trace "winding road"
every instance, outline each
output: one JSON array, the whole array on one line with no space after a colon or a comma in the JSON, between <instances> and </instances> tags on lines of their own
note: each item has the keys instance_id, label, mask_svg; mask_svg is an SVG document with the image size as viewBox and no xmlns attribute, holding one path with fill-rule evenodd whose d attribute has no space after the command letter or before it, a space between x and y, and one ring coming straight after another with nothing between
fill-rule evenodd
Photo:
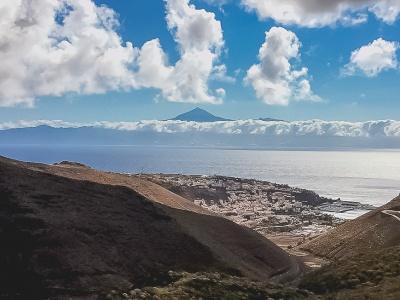
<instances>
[{"instance_id":1,"label":"winding road","mask_svg":"<svg viewBox=\"0 0 400 300\"><path fill-rule=\"evenodd\" d=\"M380 212L387 215L388 215L394 218L398 221L400 222L400 211L388 210L384 210Z\"/></svg>"}]
</instances>

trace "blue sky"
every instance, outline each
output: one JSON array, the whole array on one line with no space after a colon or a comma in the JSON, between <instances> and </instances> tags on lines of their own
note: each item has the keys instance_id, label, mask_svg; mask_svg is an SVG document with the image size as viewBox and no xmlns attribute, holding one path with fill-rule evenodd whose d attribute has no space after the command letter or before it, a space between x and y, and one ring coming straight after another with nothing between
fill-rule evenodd
<instances>
[{"instance_id":1,"label":"blue sky","mask_svg":"<svg viewBox=\"0 0 400 300\"><path fill-rule=\"evenodd\" d=\"M143 87L131 89L109 89L103 94L86 94L67 91L56 97L51 93L35 95L34 106L29 108L24 105L9 105L0 108L0 118L4 121L46 119L59 119L67 121L88 122L100 120L119 121L131 121L145 119L164 119L198 106L206 109L216 114L231 118L246 118L269 117L291 120L315 119L361 121L377 119L397 119L400 108L400 76L398 66L384 68L373 76L369 76L358 67L351 75L343 75L344 68L349 63L352 52L381 38L387 42L400 42L400 28L398 18L393 22L386 22L367 9L359 9L364 14L368 14L368 20L358 25L343 24L339 21L333 24L313 26L289 23L284 24L275 18L262 18L254 11L248 11L236 1L232 1L221 7L209 4L201 0L191 1L196 8L215 13L215 19L221 22L224 44L215 65L224 64L227 70L227 75L235 78L235 82L226 82L211 79L207 81L209 90L224 89L226 93L222 104L190 103L176 102L166 99L160 89ZM320 101L290 100L284 105L269 104L258 96L251 83L245 84L246 73L252 65L259 64L258 54L262 44L266 42L265 32L270 31L272 27L282 27L288 32L293 33L301 44L297 57L290 59L291 67L297 70L303 67L309 68L305 79L310 83L313 95L319 97ZM168 28L166 20L166 9L164 1L159 0L143 1L121 0L96 1L97 6L106 5L117 13L120 25L115 30L124 42L131 41L134 47L141 48L148 40L159 39L160 44L171 66L180 60L180 52L172 32ZM396 58L400 51L396 51Z\"/></svg>"}]
</instances>

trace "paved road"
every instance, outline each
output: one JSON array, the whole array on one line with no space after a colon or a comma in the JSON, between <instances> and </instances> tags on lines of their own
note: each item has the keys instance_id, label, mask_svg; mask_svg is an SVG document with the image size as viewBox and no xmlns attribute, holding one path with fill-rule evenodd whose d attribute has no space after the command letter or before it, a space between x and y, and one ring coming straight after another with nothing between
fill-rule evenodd
<instances>
[{"instance_id":1,"label":"paved road","mask_svg":"<svg viewBox=\"0 0 400 300\"><path fill-rule=\"evenodd\" d=\"M388 215L394 218L400 222L400 211L387 210L383 210L381 213Z\"/></svg>"}]
</instances>

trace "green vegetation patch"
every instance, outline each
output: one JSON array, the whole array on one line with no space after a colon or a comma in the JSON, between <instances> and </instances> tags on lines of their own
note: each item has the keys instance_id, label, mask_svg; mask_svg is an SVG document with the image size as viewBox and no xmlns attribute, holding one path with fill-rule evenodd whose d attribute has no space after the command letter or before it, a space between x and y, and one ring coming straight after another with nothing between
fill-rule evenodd
<instances>
[{"instance_id":1,"label":"green vegetation patch","mask_svg":"<svg viewBox=\"0 0 400 300\"><path fill-rule=\"evenodd\" d=\"M299 287L321 295L325 294L336 293L342 290L350 289L369 290L382 286L387 282L397 282L389 292L400 293L400 246L388 248L375 253L367 253L360 256L350 258L345 261L336 262L326 266L305 276L300 282Z\"/></svg>"},{"instance_id":2,"label":"green vegetation patch","mask_svg":"<svg viewBox=\"0 0 400 300\"><path fill-rule=\"evenodd\" d=\"M292 287L253 282L241 277L236 277L219 273L198 273L174 272L169 272L172 283L165 286L146 287L141 289L133 289L127 292L121 292L113 291L100 299L120 300L125 299L164 299L168 300L177 299L196 299L219 300L227 299L232 300L255 300L278 299L306 299L310 294L309 292Z\"/></svg>"}]
</instances>

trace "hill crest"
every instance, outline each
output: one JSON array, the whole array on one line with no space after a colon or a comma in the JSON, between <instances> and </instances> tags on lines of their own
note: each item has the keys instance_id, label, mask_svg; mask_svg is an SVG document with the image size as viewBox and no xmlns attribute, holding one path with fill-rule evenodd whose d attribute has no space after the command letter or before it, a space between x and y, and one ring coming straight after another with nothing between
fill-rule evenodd
<instances>
[{"instance_id":1,"label":"hill crest","mask_svg":"<svg viewBox=\"0 0 400 300\"><path fill-rule=\"evenodd\" d=\"M303 270L302 263L256 232L213 214L153 183L127 175L103 172L73 164L49 165L21 162L0 157L0 243L8 246L0 248L0 257L7 258L0 261L0 283L1 293L15 299L14 295L22 295L23 299L37 299L95 295L115 289L129 289L132 285L138 287L153 283L170 271L203 272L222 272L230 274L239 274L254 280L267 281L272 278L281 279L299 275Z\"/></svg>"},{"instance_id":2,"label":"hill crest","mask_svg":"<svg viewBox=\"0 0 400 300\"><path fill-rule=\"evenodd\" d=\"M353 256L360 255L366 252L372 252L400 245L400 195L387 204L368 213L356 219L349 221L318 237L301 246L301 248L314 254L336 260L342 260Z\"/></svg>"}]
</instances>

